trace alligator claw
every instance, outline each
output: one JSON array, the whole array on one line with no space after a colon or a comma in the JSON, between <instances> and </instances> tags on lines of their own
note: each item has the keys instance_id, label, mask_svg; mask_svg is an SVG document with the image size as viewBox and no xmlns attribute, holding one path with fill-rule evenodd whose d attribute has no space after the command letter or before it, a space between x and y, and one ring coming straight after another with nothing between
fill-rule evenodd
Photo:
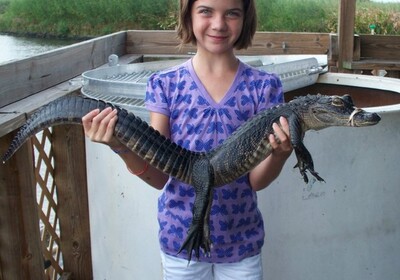
<instances>
[{"instance_id":1,"label":"alligator claw","mask_svg":"<svg viewBox=\"0 0 400 280\"><path fill-rule=\"evenodd\" d=\"M315 171L313 167L308 165L303 162L299 163L298 163L293 167L295 168L299 168L300 173L305 183L308 184L309 180L307 174L307 169L318 181L322 182L326 182L325 181L322 177L319 176L318 172Z\"/></svg>"},{"instance_id":2,"label":"alligator claw","mask_svg":"<svg viewBox=\"0 0 400 280\"><path fill-rule=\"evenodd\" d=\"M310 181L309 180L307 174L306 175L307 169L318 181L322 182L325 182L323 178L319 176L319 174L314 170L314 166L312 156L304 145L303 143L298 143L298 145L294 148L296 156L298 161L294 168L299 168L300 173L304 180L306 184Z\"/></svg>"},{"instance_id":3,"label":"alligator claw","mask_svg":"<svg viewBox=\"0 0 400 280\"><path fill-rule=\"evenodd\" d=\"M187 237L179 250L177 254L179 254L182 250L186 250L188 254L189 263L192 257L193 251L197 260L199 260L200 256L200 247L206 256L210 256L211 244L209 229L208 225L203 225L203 226L193 223L189 230Z\"/></svg>"},{"instance_id":4,"label":"alligator claw","mask_svg":"<svg viewBox=\"0 0 400 280\"><path fill-rule=\"evenodd\" d=\"M309 171L317 180L321 182L325 182L325 180L321 177L320 177L318 173L313 170L308 169L310 170Z\"/></svg>"},{"instance_id":5,"label":"alligator claw","mask_svg":"<svg viewBox=\"0 0 400 280\"><path fill-rule=\"evenodd\" d=\"M190 262L194 249L195 256L198 260L200 257L200 249L202 241L202 237L200 233L200 227L197 225L193 225L193 223L189 230L188 235L186 239L179 250L177 254L180 254L183 249L187 250L188 256L188 261Z\"/></svg>"}]
</instances>

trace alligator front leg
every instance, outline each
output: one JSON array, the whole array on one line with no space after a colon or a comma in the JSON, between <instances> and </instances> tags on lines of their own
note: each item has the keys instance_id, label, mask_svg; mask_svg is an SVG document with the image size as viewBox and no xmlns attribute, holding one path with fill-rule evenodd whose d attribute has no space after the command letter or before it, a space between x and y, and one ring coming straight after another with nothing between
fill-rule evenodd
<instances>
[{"instance_id":1,"label":"alligator front leg","mask_svg":"<svg viewBox=\"0 0 400 280\"><path fill-rule=\"evenodd\" d=\"M300 173L304 179L305 183L308 183L308 177L306 173L307 169L318 181L325 181L318 174L314 169L314 165L312 157L310 153L303 143L304 133L302 130L302 126L300 120L296 114L292 114L287 117L289 124L291 143L293 147L298 161L294 168L299 168Z\"/></svg>"},{"instance_id":2,"label":"alligator front leg","mask_svg":"<svg viewBox=\"0 0 400 280\"><path fill-rule=\"evenodd\" d=\"M212 167L208 159L203 159L193 164L193 169L192 182L196 196L193 208L193 215L192 222L189 229L187 237L178 252L178 255L184 248L188 254L188 261L190 262L192 256L193 250L197 259L200 257L200 248L203 248L205 254L209 256L211 248L211 244L209 223L211 204L212 206L214 176Z\"/></svg>"},{"instance_id":3,"label":"alligator front leg","mask_svg":"<svg viewBox=\"0 0 400 280\"><path fill-rule=\"evenodd\" d=\"M324 181L324 179L320 177L316 171L314 169L314 165L312 157L310 153L307 149L302 142L300 142L294 147L295 153L298 161L294 168L299 168L300 173L304 179L305 183L308 183L308 177L306 173L307 169L318 181Z\"/></svg>"}]
</instances>

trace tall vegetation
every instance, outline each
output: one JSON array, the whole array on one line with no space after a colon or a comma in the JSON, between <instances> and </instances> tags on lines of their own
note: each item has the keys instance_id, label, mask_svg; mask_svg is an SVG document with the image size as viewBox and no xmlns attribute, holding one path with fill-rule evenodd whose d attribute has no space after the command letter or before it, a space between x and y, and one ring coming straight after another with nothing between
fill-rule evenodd
<instances>
[{"instance_id":1,"label":"tall vegetation","mask_svg":"<svg viewBox=\"0 0 400 280\"><path fill-rule=\"evenodd\" d=\"M0 0L0 31L7 31L21 33L52 34L59 36L95 36L128 29L174 29L176 25L177 0L68 0ZM257 0L259 20L258 30L263 31L310 32L337 32L338 0ZM370 26L374 25L376 34L395 34L400 35L400 4L389 4L375 3L368 0L357 0L357 10L355 32L361 34L370 32Z\"/></svg>"},{"instance_id":2,"label":"tall vegetation","mask_svg":"<svg viewBox=\"0 0 400 280\"><path fill-rule=\"evenodd\" d=\"M274 31L303 32L327 32L334 31L329 29L327 23L333 20L337 20L338 0L333 0L266 0L258 2L259 28L263 30Z\"/></svg>"},{"instance_id":3,"label":"tall vegetation","mask_svg":"<svg viewBox=\"0 0 400 280\"><path fill-rule=\"evenodd\" d=\"M99 35L121 30L136 28L145 29L160 29L160 24L166 21L169 11L176 11L174 1L168 0L159 0L155 1L145 0L64 0L0 0L4 2L9 2L8 7L0 17L0 30L7 31L24 32L47 33L62 35L66 36L71 35Z\"/></svg>"}]
</instances>

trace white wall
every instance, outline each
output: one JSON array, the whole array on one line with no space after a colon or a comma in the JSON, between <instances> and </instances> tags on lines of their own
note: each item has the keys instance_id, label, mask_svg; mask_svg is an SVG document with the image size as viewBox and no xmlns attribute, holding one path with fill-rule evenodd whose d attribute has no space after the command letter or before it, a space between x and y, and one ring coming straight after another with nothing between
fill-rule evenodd
<instances>
[{"instance_id":1,"label":"white wall","mask_svg":"<svg viewBox=\"0 0 400 280\"><path fill-rule=\"evenodd\" d=\"M298 171L291 168L295 163L294 156L290 159L280 177L274 185L259 194L259 204L264 216L267 233L264 254L265 279L294 279L298 280L337 279L378 279L393 280L400 279L400 170L399 166L400 152L400 112L395 114L383 114L381 123L377 126L365 128L331 128L317 132L311 132L306 135L306 144L314 158L315 168L325 180L326 184L313 181L307 185L302 183Z\"/></svg>"},{"instance_id":2,"label":"white wall","mask_svg":"<svg viewBox=\"0 0 400 280\"><path fill-rule=\"evenodd\" d=\"M126 170L123 161L108 148L100 144L94 144L87 140L87 155L89 194L89 203L93 265L94 279L105 280L144 279L161 279L161 265L158 241L158 225L156 217L157 211L157 199L159 192L145 184Z\"/></svg>"},{"instance_id":3,"label":"white wall","mask_svg":"<svg viewBox=\"0 0 400 280\"><path fill-rule=\"evenodd\" d=\"M264 216L267 234L263 255L265 279L270 280L373 279L398 280L400 273L400 169L398 164L400 156L400 112L385 113L379 126L364 128L331 128L318 132L311 132L306 135L306 144L314 158L315 168L327 182L322 184L313 180L308 185L304 184L297 170L293 170L296 158L292 155L278 180L268 188L259 193L259 204ZM161 268L157 235L158 229L156 218L158 192L147 186L126 171L123 162L107 148L99 144L87 143L92 252L95 279L146 279L161 279Z\"/></svg>"}]
</instances>

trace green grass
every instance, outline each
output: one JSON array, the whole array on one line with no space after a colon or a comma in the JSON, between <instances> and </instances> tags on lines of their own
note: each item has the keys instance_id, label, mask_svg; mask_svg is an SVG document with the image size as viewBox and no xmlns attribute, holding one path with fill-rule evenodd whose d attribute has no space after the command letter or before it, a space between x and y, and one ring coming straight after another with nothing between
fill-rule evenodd
<instances>
[{"instance_id":1,"label":"green grass","mask_svg":"<svg viewBox=\"0 0 400 280\"><path fill-rule=\"evenodd\" d=\"M48 33L57 34L62 36L89 35L100 35L121 30L138 28L141 29L159 29L163 27L159 25L165 22L168 17L170 10L175 10L174 6L170 0L147 1L141 0L70 0L8 0L9 4L7 8L0 16L0 31L23 32ZM6 0L0 0L6 2Z\"/></svg>"},{"instance_id":2,"label":"green grass","mask_svg":"<svg viewBox=\"0 0 400 280\"><path fill-rule=\"evenodd\" d=\"M259 29L267 31L303 32L329 32L327 23L331 18L334 12L336 12L338 8L338 0L272 0L264 1L266 0L258 2Z\"/></svg>"},{"instance_id":3,"label":"green grass","mask_svg":"<svg viewBox=\"0 0 400 280\"><path fill-rule=\"evenodd\" d=\"M48 34L67 37L74 36L96 36L127 29L174 29L176 25L177 1L173 0L76 0L0 0L0 31L6 32ZM338 6L339 0L258 0L257 4L259 20L258 31L299 32L337 32ZM370 33L369 25L373 24L377 26L375 30L377 34L393 34L400 35L400 4L390 4L374 3L367 0L358 0L356 17L355 32L361 34Z\"/></svg>"}]
</instances>

